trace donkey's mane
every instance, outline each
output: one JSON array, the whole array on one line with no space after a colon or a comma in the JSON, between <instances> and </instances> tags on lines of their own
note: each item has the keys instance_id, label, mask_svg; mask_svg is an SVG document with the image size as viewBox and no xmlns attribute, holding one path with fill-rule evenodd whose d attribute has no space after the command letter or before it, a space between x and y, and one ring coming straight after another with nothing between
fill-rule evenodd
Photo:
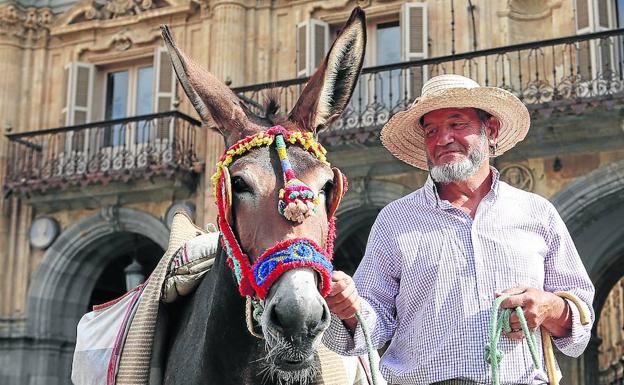
<instances>
[{"instance_id":1,"label":"donkey's mane","mask_svg":"<svg viewBox=\"0 0 624 385\"><path fill-rule=\"evenodd\" d=\"M282 117L276 115L280 108L279 100L280 92L277 88L267 90L265 94L264 109L265 118L271 122L271 123L275 124L277 120Z\"/></svg>"}]
</instances>

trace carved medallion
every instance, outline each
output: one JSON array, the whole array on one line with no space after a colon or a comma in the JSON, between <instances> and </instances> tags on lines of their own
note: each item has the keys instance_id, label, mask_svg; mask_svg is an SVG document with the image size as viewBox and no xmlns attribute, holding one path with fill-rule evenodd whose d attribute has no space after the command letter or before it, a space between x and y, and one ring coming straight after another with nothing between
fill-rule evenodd
<instances>
[{"instance_id":1,"label":"carved medallion","mask_svg":"<svg viewBox=\"0 0 624 385\"><path fill-rule=\"evenodd\" d=\"M534 185L534 177L531 171L526 167L522 165L518 164L513 164L500 169L500 178L507 183L517 188L527 191L533 191Z\"/></svg>"},{"instance_id":2,"label":"carved medallion","mask_svg":"<svg viewBox=\"0 0 624 385\"><path fill-rule=\"evenodd\" d=\"M28 236L30 244L33 248L42 249L48 248L53 242L59 234L60 228L56 220L50 217L39 217L33 221L29 230Z\"/></svg>"}]
</instances>

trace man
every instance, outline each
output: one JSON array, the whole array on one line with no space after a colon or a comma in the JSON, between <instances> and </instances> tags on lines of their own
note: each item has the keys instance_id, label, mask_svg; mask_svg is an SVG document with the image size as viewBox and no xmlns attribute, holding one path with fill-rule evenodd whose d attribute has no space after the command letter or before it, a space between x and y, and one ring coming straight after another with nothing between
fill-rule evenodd
<instances>
[{"instance_id":1,"label":"man","mask_svg":"<svg viewBox=\"0 0 624 385\"><path fill-rule=\"evenodd\" d=\"M376 349L390 342L380 362L380 372L391 384L491 384L490 367L484 360L484 347L488 341L490 311L495 298L503 292L511 296L501 304L503 308L522 307L530 329L546 328L553 335L555 346L566 355L577 357L584 351L590 337L591 324L581 326L578 308L553 292L568 291L578 296L591 311L594 290L564 223L552 205L544 198L512 187L499 180L498 171L489 165L489 159L508 150L525 137L530 123L529 113L522 102L506 90L480 86L470 79L455 75L442 75L431 79L424 85L421 96L408 111L397 113L381 131L381 141L393 155L411 165L429 171L429 178L422 188L390 204L381 211L372 228L365 255L353 279L341 272L335 272L333 287L327 301L333 314L330 329L325 333L324 343L336 352L349 355L363 354L366 350L361 326L353 316L360 310ZM514 315L510 318L512 331L500 339L499 348L503 353L500 369L500 384L545 384L548 380L544 370L534 370L518 317ZM541 336L536 333L541 358Z\"/></svg>"}]
</instances>

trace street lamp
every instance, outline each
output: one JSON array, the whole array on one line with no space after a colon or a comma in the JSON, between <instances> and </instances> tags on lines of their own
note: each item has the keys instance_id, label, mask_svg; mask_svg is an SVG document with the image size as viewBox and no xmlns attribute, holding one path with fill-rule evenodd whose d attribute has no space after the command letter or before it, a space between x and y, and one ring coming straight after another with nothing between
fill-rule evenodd
<instances>
[{"instance_id":1,"label":"street lamp","mask_svg":"<svg viewBox=\"0 0 624 385\"><path fill-rule=\"evenodd\" d=\"M133 257L132 263L127 266L124 270L126 283L126 288L128 291L136 287L143 282L145 278L143 274L143 269L140 263Z\"/></svg>"}]
</instances>

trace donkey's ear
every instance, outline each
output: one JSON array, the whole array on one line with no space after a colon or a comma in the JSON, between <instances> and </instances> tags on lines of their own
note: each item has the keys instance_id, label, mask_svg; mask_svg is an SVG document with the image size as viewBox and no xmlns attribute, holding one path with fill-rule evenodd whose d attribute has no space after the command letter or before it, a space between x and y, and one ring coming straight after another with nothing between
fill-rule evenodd
<instances>
[{"instance_id":1,"label":"donkey's ear","mask_svg":"<svg viewBox=\"0 0 624 385\"><path fill-rule=\"evenodd\" d=\"M225 140L227 146L246 136L254 134L263 129L249 118L247 109L241 101L228 87L202 67L190 59L181 51L176 46L168 26L164 25L161 28L162 35L168 49L172 64L181 85L204 123L214 121Z\"/></svg>"},{"instance_id":2,"label":"donkey's ear","mask_svg":"<svg viewBox=\"0 0 624 385\"><path fill-rule=\"evenodd\" d=\"M366 37L365 14L360 7L355 8L340 34L336 39L322 64L309 80L301 95L289 116L289 120L293 121L303 129L315 132L319 131L327 127L342 114L352 95L362 67L365 53Z\"/></svg>"}]
</instances>

